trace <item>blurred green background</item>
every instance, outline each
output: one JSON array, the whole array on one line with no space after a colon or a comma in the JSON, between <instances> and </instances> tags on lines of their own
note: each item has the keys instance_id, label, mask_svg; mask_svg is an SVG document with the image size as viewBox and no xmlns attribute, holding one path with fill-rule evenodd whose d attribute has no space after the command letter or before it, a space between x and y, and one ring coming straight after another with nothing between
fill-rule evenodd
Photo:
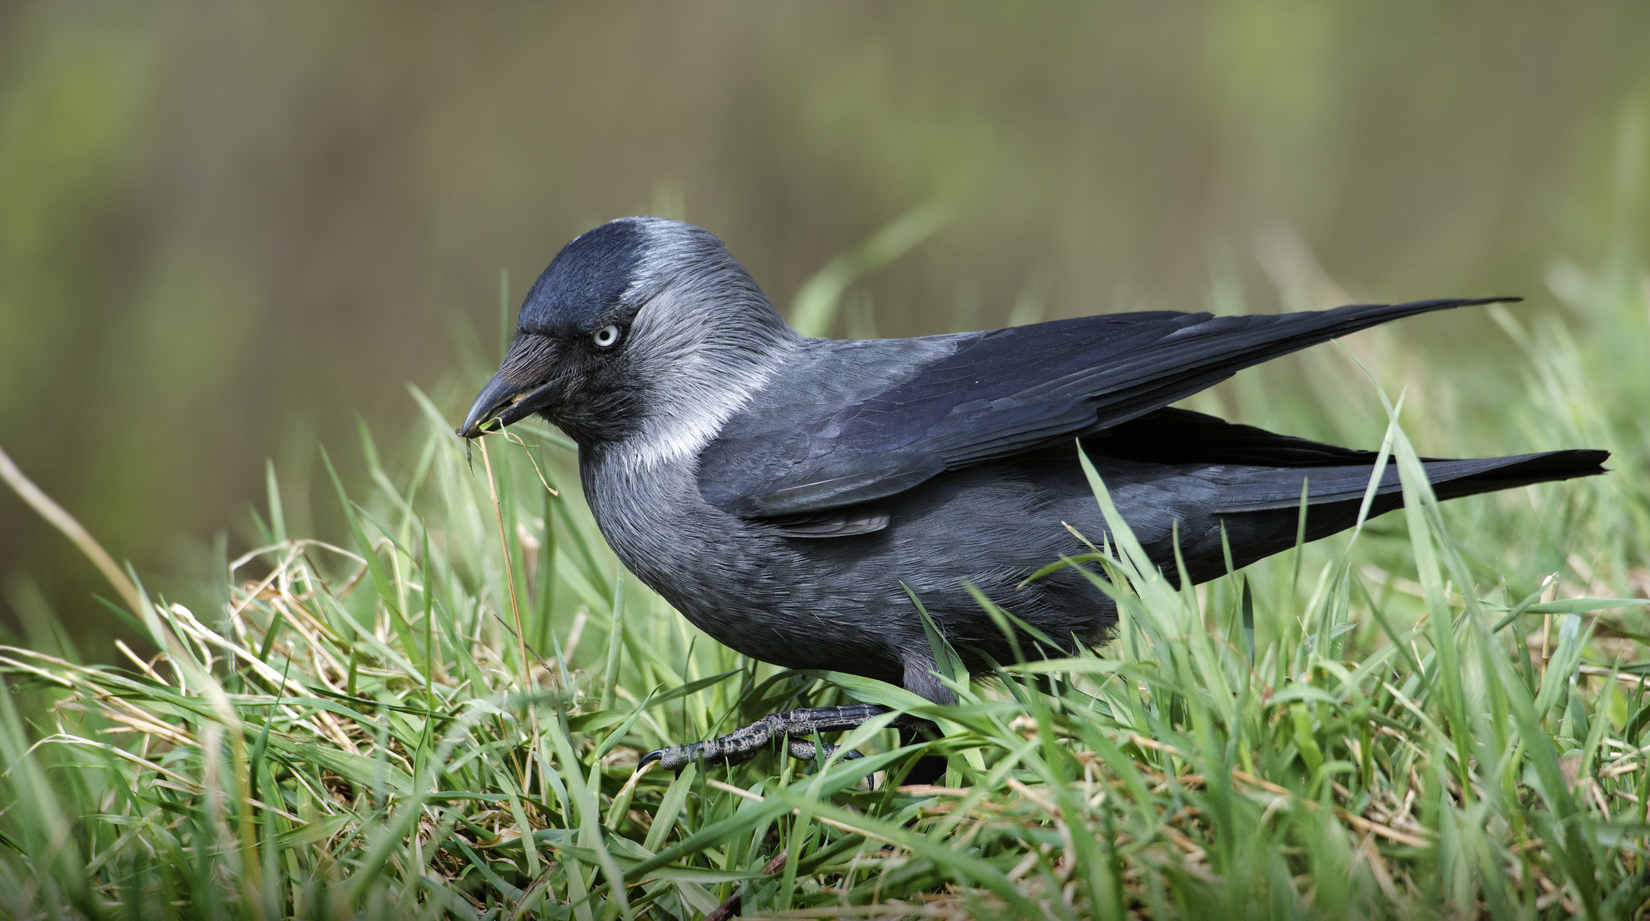
<instances>
[{"instance_id":1,"label":"blurred green background","mask_svg":"<svg viewBox=\"0 0 1650 921\"><path fill-rule=\"evenodd\" d=\"M780 304L818 267L913 207L941 203L950 222L908 256L855 285L838 332L910 335L1023 319L1149 308L1278 310L1359 301L1521 293L1520 316L1565 315L1562 259L1596 265L1613 248L1642 246L1644 122L1650 99L1650 4L1129 3L1125 4L787 3L599 4L64 3L0 2L0 442L35 480L155 586L187 598L221 533L232 556L272 458L287 496L333 509L316 445L327 445L349 479L360 467L357 422L391 445L414 418L409 382L459 409L497 351L501 274L515 298L569 238L602 220L644 211L688 218L717 232ZM0 492L0 619L16 628L54 612L81 637L113 630L95 571L8 492ZM1511 339L1481 313L1411 321L1390 335L1463 395L1450 399L1489 412L1519 372ZM1366 386L1342 424L1330 413L1319 434L1373 446L1382 428ZM1512 431L1504 444L1450 445L1447 430L1420 444L1433 453L1530 450ZM1238 416L1266 423L1253 401Z\"/></svg>"}]
</instances>

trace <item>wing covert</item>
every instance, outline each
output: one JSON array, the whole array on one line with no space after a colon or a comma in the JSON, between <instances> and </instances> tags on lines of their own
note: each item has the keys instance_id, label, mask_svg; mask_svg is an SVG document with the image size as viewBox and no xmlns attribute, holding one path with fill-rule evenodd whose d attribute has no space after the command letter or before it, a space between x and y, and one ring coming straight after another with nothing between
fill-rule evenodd
<instances>
[{"instance_id":1,"label":"wing covert","mask_svg":"<svg viewBox=\"0 0 1650 921\"><path fill-rule=\"evenodd\" d=\"M1238 316L1160 312L1105 315L947 337L856 342L818 340L806 366L788 370L782 390L776 384L754 397L701 455L698 487L709 503L746 518L765 518L811 514L892 496L943 472L1045 447L1121 424L1196 393L1251 365L1393 319L1441 309L1510 299L1438 300L1396 305L1357 305L1316 312Z\"/></svg>"}]
</instances>

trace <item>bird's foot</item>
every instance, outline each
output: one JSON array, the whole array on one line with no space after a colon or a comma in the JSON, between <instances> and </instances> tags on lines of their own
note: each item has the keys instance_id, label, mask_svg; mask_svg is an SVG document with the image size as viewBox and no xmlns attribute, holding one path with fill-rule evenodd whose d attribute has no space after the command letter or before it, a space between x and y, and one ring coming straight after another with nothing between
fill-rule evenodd
<instances>
[{"instance_id":1,"label":"bird's foot","mask_svg":"<svg viewBox=\"0 0 1650 921\"><path fill-rule=\"evenodd\" d=\"M859 704L830 707L797 709L772 714L721 737L652 751L643 756L638 768L655 761L668 770L679 770L695 760L721 760L731 764L746 760L769 745L776 737L784 739L791 755L802 760L813 760L818 757L827 757L836 750L836 746L815 744L813 737L820 733L852 729L886 710L874 705ZM849 752L848 758L860 757L859 752Z\"/></svg>"}]
</instances>

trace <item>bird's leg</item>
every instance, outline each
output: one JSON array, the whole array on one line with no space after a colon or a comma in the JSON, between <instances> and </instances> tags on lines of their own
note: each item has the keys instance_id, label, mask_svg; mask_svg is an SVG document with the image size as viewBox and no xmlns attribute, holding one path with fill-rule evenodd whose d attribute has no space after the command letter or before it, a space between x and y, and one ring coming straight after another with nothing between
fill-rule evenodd
<instances>
[{"instance_id":1,"label":"bird's leg","mask_svg":"<svg viewBox=\"0 0 1650 921\"><path fill-rule=\"evenodd\" d=\"M679 770L694 760L722 760L732 764L742 762L764 748L776 737L785 739L791 756L810 761L820 755L828 756L836 747L827 745L821 752L812 739L816 734L851 729L886 711L881 707L865 704L841 706L799 709L775 713L718 738L651 751L642 758L639 767L657 760L666 769ZM857 751L847 757L858 757Z\"/></svg>"}]
</instances>

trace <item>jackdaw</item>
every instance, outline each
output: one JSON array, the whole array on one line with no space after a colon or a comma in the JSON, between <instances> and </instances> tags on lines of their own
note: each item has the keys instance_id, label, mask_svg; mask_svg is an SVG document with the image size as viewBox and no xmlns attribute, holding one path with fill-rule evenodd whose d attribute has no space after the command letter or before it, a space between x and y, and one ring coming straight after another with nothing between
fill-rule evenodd
<instances>
[{"instance_id":1,"label":"jackdaw","mask_svg":"<svg viewBox=\"0 0 1650 921\"><path fill-rule=\"evenodd\" d=\"M1070 568L1025 581L1053 561L1086 551L1066 524L1098 543L1108 532L1078 460L1079 444L1101 476L1119 512L1163 572L1176 574L1176 545L1193 582L1216 578L1238 567L1295 546L1306 484L1305 537L1318 540L1355 524L1377 455L1227 422L1169 405L1269 359L1401 317L1515 298L1449 299L1271 315L1229 316L1161 311L1105 315L980 332L868 341L804 338L791 329L716 236L686 223L638 216L600 225L566 245L523 300L513 344L458 429L465 439L539 413L577 442L583 490L603 534L625 566L707 634L747 656L784 667L840 671L892 682L938 704L955 700L938 676L929 638L907 588L974 674L1013 657L1015 643L970 594L970 586L1059 644L1063 653L1103 642L1116 619L1114 604ZM1607 451L1569 450L1484 459L1426 460L1426 472L1439 498L1448 498L1601 473ZM742 758L777 734L805 757L817 732L852 727L880 710L850 706L788 711L721 738L649 754L673 768L697 757ZM1401 507L1399 474L1389 464L1379 480L1371 516Z\"/></svg>"}]
</instances>

